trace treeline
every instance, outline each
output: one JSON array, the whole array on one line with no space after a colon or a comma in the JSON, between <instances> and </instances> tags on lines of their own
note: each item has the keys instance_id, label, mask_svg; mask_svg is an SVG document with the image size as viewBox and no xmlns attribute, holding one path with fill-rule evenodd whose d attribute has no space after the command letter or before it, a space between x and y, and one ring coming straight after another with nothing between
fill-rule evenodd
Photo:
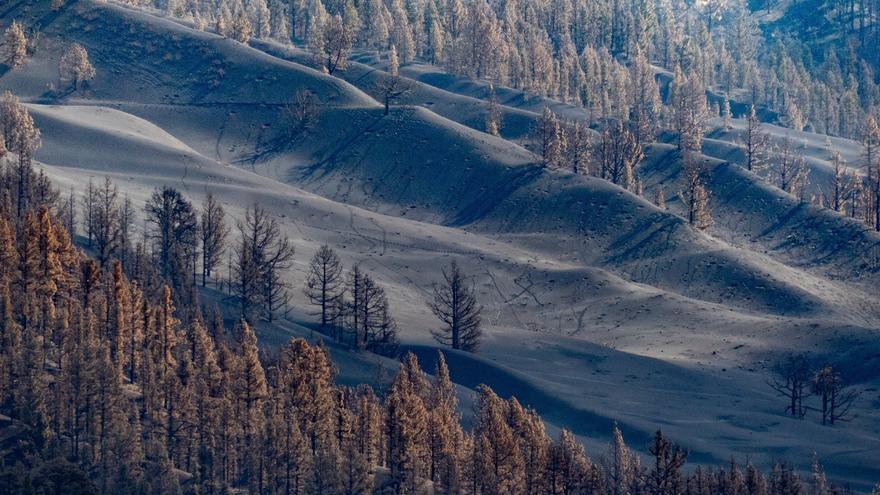
<instances>
[{"instance_id":1,"label":"treeline","mask_svg":"<svg viewBox=\"0 0 880 495\"><path fill-rule=\"evenodd\" d=\"M365 385L354 388L336 386L326 349L295 338L276 351L260 352L254 330L242 319L229 334L217 318L206 322L193 307L189 324L182 324L168 286L150 292L125 276L119 259L104 267L75 247L62 222L55 215L62 207L43 176L4 161L0 186L0 416L2 460L0 483L6 493L228 493L232 491L273 494L451 493L486 494L647 494L728 493L756 495L825 494L845 492L829 484L817 462L810 477L803 479L789 466L778 462L766 476L751 464L720 469L698 468L689 474L685 468L687 453L658 432L648 446L649 463L643 467L639 456L625 445L619 429L614 430L614 440L601 460L591 460L569 430L552 440L536 412L483 386L477 390L472 430L463 430L455 389L441 353L431 377L424 374L414 356L407 355L390 386L376 391ZM15 206L24 177L29 201L20 211Z\"/></svg>"}]
</instances>

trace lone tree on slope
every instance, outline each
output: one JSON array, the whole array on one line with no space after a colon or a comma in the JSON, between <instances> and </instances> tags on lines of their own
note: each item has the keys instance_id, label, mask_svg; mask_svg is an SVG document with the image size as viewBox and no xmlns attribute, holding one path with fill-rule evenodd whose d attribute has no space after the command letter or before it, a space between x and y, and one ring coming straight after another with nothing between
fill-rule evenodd
<instances>
[{"instance_id":1,"label":"lone tree on slope","mask_svg":"<svg viewBox=\"0 0 880 495\"><path fill-rule=\"evenodd\" d=\"M27 40L24 31L18 22L14 21L7 29L5 35L5 48L6 62L9 67L13 69L21 67L25 62L27 55Z\"/></svg>"},{"instance_id":2,"label":"lone tree on slope","mask_svg":"<svg viewBox=\"0 0 880 495\"><path fill-rule=\"evenodd\" d=\"M437 341L453 348L472 352L476 351L480 343L481 331L481 319L480 314L483 308L477 302L473 286L468 284L467 278L461 271L454 260L447 269L442 271L444 281L440 284L435 284L433 289L434 295L433 301L429 302L429 306L434 314L441 320L444 325L440 330L435 330L431 333Z\"/></svg>"},{"instance_id":3,"label":"lone tree on slope","mask_svg":"<svg viewBox=\"0 0 880 495\"><path fill-rule=\"evenodd\" d=\"M89 59L88 52L79 44L73 43L66 49L59 62L59 73L62 81L71 81L73 85L73 90L76 91L81 83L92 80L95 76L96 72Z\"/></svg>"},{"instance_id":4,"label":"lone tree on slope","mask_svg":"<svg viewBox=\"0 0 880 495\"><path fill-rule=\"evenodd\" d=\"M344 292L344 283L342 262L336 253L327 245L322 245L312 258L309 267L309 272L304 292L311 303L321 307L321 327L325 328L336 318L339 304Z\"/></svg>"},{"instance_id":5,"label":"lone tree on slope","mask_svg":"<svg viewBox=\"0 0 880 495\"><path fill-rule=\"evenodd\" d=\"M785 356L772 367L773 376L768 383L779 395L786 398L788 402L785 412L793 417L802 418L806 412L806 408L803 404L803 400L809 393L810 381L812 377L810 362L806 355L800 354Z\"/></svg>"},{"instance_id":6,"label":"lone tree on slope","mask_svg":"<svg viewBox=\"0 0 880 495\"><path fill-rule=\"evenodd\" d=\"M813 393L820 397L821 401L822 425L833 425L839 421L850 421L849 411L859 395L858 391L848 390L845 381L837 370L831 365L825 365L813 375L811 388Z\"/></svg>"},{"instance_id":7,"label":"lone tree on slope","mask_svg":"<svg viewBox=\"0 0 880 495\"><path fill-rule=\"evenodd\" d=\"M398 100L412 91L412 85L406 80L399 76L399 65L396 47L392 45L389 56L389 64L388 75L381 81L377 84L377 88L382 96L384 103L384 115L388 115L391 103Z\"/></svg>"}]
</instances>

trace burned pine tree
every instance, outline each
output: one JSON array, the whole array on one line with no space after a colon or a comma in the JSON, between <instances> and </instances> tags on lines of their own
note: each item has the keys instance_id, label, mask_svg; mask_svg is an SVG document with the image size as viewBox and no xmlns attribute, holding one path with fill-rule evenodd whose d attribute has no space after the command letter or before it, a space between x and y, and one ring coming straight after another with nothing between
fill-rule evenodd
<instances>
[{"instance_id":1,"label":"burned pine tree","mask_svg":"<svg viewBox=\"0 0 880 495\"><path fill-rule=\"evenodd\" d=\"M449 345L454 349L459 349L471 352L476 351L480 342L481 332L481 315L482 307L478 304L473 286L468 281L466 276L460 269L457 263L453 260L448 269L442 269L443 281L439 284L435 284L433 291L433 300L428 303L431 310L444 325L441 329L432 331L434 338L442 344Z\"/></svg>"},{"instance_id":2,"label":"burned pine tree","mask_svg":"<svg viewBox=\"0 0 880 495\"><path fill-rule=\"evenodd\" d=\"M785 412L793 417L802 418L806 413L806 408L803 403L805 397L809 396L809 389L812 376L811 365L806 355L800 354L793 354L784 357L775 364L772 369L773 375L768 383L779 395L786 398L788 402Z\"/></svg>"}]
</instances>

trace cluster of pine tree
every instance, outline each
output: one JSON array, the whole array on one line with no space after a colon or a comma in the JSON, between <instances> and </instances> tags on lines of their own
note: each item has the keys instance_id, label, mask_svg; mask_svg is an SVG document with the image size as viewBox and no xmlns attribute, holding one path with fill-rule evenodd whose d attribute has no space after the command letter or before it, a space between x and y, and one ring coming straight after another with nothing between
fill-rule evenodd
<instances>
[{"instance_id":1,"label":"cluster of pine tree","mask_svg":"<svg viewBox=\"0 0 880 495\"><path fill-rule=\"evenodd\" d=\"M612 0L592 1L579 0L470 2L459 0L224 0L217 2L174 0L128 0L132 3L152 5L182 17L192 16L200 28L211 24L219 33L246 42L251 35L303 42L315 55L317 63L330 73L343 68L352 47L385 50L395 47L402 65L418 59L445 66L452 73L470 76L586 107L597 122L601 117L637 118L638 109L656 96L640 91L642 74L633 74L632 66L648 62L683 75L716 92L778 113L782 122L796 129L808 128L825 134L858 137L865 117L876 114L880 93L875 74L879 62L869 48L878 35L874 2L847 2L851 12L843 17L838 4L823 1L827 16L846 20L836 27L839 42L809 46L795 35L765 37L745 0L686 3L678 0L620 2ZM856 25L859 36L849 38ZM647 73L652 79L655 71L648 66Z\"/></svg>"}]
</instances>

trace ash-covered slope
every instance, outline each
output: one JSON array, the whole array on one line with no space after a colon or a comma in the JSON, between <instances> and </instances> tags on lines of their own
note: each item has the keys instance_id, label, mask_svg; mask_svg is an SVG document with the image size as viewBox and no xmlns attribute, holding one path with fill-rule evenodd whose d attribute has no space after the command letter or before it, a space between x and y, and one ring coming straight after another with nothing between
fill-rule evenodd
<instances>
[{"instance_id":1,"label":"ash-covered slope","mask_svg":"<svg viewBox=\"0 0 880 495\"><path fill-rule=\"evenodd\" d=\"M456 258L474 278L488 329L481 356L456 359L468 375L514 391L531 387L530 403L559 426L567 426L599 443L609 421L620 420L637 447L659 426L709 462L725 463L731 454L766 463L782 454L803 467L816 449L832 473L865 484L880 476L868 468L854 474L850 466L867 464L878 443L877 412L861 403L857 420L845 430L831 432L808 422L787 423L765 384L768 353L791 349L808 350L858 363L859 380L876 383L878 343L871 296L794 260L783 259L760 243L737 246L692 230L682 219L604 181L539 169L529 151L422 108L396 107L388 117L366 93L342 81L210 34L195 32L169 20L111 5L79 0L43 25L44 39L24 70L5 73L0 82L28 99L45 139L37 157L65 187L110 174L133 199L144 199L157 184L173 184L198 202L207 190L214 191L234 218L256 200L276 214L297 246L297 262L290 279L299 287L310 255L323 242L337 247L347 267L359 261L387 288L405 346L429 346L434 320L424 302L441 265ZM85 91L67 94L53 89L59 46L69 40L87 45L99 74ZM281 108L299 88L311 88L325 104L317 126L306 133L291 134ZM770 197L752 182L716 177L719 190L735 185L758 198ZM45 19L46 7L23 2L10 13L20 19ZM437 103L478 116L480 100L472 98ZM674 192L676 163L658 165L657 179ZM751 224L765 205L731 201L731 209L742 210ZM294 305L308 311L303 295L294 290ZM651 155L658 163L669 157L660 145ZM724 229L727 214L721 210L715 229ZM834 257L848 257L846 245L834 251Z\"/></svg>"},{"instance_id":2,"label":"ash-covered slope","mask_svg":"<svg viewBox=\"0 0 880 495\"><path fill-rule=\"evenodd\" d=\"M99 74L87 90L73 94L36 94L26 89L40 87L40 70L9 73L10 85L24 95L40 99L108 104L157 123L205 156L250 166L268 176L297 184L326 197L383 213L496 234L522 236L524 244L551 257L564 246L568 262L604 267L639 282L650 283L683 295L754 311L793 315L832 314L838 309L825 303L817 282L800 280L792 270L754 254L740 252L690 229L679 217L657 210L646 201L601 181L544 170L531 163L534 157L524 149L453 122L422 108L402 107L386 118L376 103L347 83L208 33L193 32L177 23L115 6L83 1L68 7L43 29L47 39L34 65L49 66L61 40L78 41L89 49ZM291 138L282 107L297 89L310 88L326 106L315 129Z\"/></svg>"}]
</instances>

